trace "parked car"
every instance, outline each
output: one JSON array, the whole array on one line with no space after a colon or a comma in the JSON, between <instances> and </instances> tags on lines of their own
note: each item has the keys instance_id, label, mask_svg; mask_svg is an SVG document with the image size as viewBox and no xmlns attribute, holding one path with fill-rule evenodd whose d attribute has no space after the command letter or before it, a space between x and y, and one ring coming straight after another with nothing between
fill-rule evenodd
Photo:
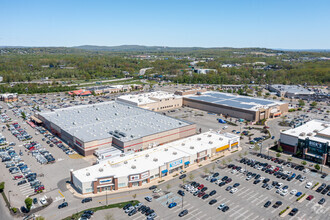
<instances>
[{"instance_id":1,"label":"parked car","mask_svg":"<svg viewBox=\"0 0 330 220\"><path fill-rule=\"evenodd\" d=\"M149 201L147 202L152 202L152 198L149 196L145 197L145 200Z\"/></svg>"},{"instance_id":2,"label":"parked car","mask_svg":"<svg viewBox=\"0 0 330 220\"><path fill-rule=\"evenodd\" d=\"M188 210L186 209L184 210L179 213L179 217L182 217L188 214Z\"/></svg>"},{"instance_id":3,"label":"parked car","mask_svg":"<svg viewBox=\"0 0 330 220\"><path fill-rule=\"evenodd\" d=\"M87 197L88 198L84 198L82 201L82 203L86 203L92 201L92 197Z\"/></svg>"},{"instance_id":4,"label":"parked car","mask_svg":"<svg viewBox=\"0 0 330 220\"><path fill-rule=\"evenodd\" d=\"M267 208L271 205L271 201L267 201L264 205L265 208Z\"/></svg>"},{"instance_id":5,"label":"parked car","mask_svg":"<svg viewBox=\"0 0 330 220\"><path fill-rule=\"evenodd\" d=\"M173 202L169 204L168 207L168 208L172 208L178 205L176 204L178 203Z\"/></svg>"},{"instance_id":6,"label":"parked car","mask_svg":"<svg viewBox=\"0 0 330 220\"><path fill-rule=\"evenodd\" d=\"M297 214L298 210L297 208L293 208L290 212L289 215L291 216L295 216Z\"/></svg>"}]
</instances>

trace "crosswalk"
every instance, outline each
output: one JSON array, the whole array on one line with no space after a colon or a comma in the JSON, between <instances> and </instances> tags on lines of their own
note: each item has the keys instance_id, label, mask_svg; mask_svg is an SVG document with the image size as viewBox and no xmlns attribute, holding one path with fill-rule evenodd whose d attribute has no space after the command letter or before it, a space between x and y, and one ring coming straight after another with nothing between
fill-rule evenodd
<instances>
[{"instance_id":1,"label":"crosswalk","mask_svg":"<svg viewBox=\"0 0 330 220\"><path fill-rule=\"evenodd\" d=\"M26 196L30 196L30 195L34 194L34 191L31 187L29 183L25 183L25 184L18 186L19 189L22 194L22 195Z\"/></svg>"}]
</instances>

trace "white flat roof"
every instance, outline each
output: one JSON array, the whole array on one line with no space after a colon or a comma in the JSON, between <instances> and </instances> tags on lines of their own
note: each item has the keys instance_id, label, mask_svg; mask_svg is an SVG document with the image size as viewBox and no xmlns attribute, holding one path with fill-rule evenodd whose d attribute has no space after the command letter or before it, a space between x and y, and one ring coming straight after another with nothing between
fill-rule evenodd
<instances>
[{"instance_id":1,"label":"white flat roof","mask_svg":"<svg viewBox=\"0 0 330 220\"><path fill-rule=\"evenodd\" d=\"M112 176L119 177L124 177L159 168L169 162L177 160L181 158L188 157L202 151L227 145L229 142L234 143L239 141L239 136L227 133L221 134L211 131L210 131L170 143L150 149L132 154L124 155L126 156L112 158L106 161L103 161L99 164L74 171L73 174L82 182L90 182L102 177Z\"/></svg>"},{"instance_id":2,"label":"white flat roof","mask_svg":"<svg viewBox=\"0 0 330 220\"><path fill-rule=\"evenodd\" d=\"M330 135L330 122L323 121L319 120L312 120L300 126L281 132L285 134L296 137L300 139L306 139L307 137L311 140L324 143L329 142L330 140L322 135Z\"/></svg>"},{"instance_id":3,"label":"white flat roof","mask_svg":"<svg viewBox=\"0 0 330 220\"><path fill-rule=\"evenodd\" d=\"M156 98L157 99L172 98L176 99L178 98L182 98L181 96L175 95L172 93L161 91L157 91L153 92L147 93L132 95L125 95L118 97L118 100L122 100L131 102L136 104L139 105L153 103L157 102ZM152 99L153 98L155 99Z\"/></svg>"},{"instance_id":4,"label":"white flat roof","mask_svg":"<svg viewBox=\"0 0 330 220\"><path fill-rule=\"evenodd\" d=\"M115 137L122 141L127 141L174 129L192 124L188 122L170 117L151 111L124 103L111 101L94 104L70 107L61 109L57 109L51 112L44 112L38 113L43 117L78 139L85 142L113 137L113 135L109 133L117 131L126 134L123 136Z\"/></svg>"}]
</instances>

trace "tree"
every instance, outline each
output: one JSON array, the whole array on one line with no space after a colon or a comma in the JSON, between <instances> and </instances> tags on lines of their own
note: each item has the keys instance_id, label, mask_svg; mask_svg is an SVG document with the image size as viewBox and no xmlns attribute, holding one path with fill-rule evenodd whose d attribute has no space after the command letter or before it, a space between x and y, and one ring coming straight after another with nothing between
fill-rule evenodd
<instances>
[{"instance_id":1,"label":"tree","mask_svg":"<svg viewBox=\"0 0 330 220\"><path fill-rule=\"evenodd\" d=\"M242 153L238 153L240 154L238 155L241 160L242 157Z\"/></svg>"},{"instance_id":2,"label":"tree","mask_svg":"<svg viewBox=\"0 0 330 220\"><path fill-rule=\"evenodd\" d=\"M304 101L300 99L298 102L299 106L301 107L305 106L305 102Z\"/></svg>"},{"instance_id":3,"label":"tree","mask_svg":"<svg viewBox=\"0 0 330 220\"><path fill-rule=\"evenodd\" d=\"M134 194L132 196L134 200L137 196L137 194Z\"/></svg>"},{"instance_id":4,"label":"tree","mask_svg":"<svg viewBox=\"0 0 330 220\"><path fill-rule=\"evenodd\" d=\"M249 154L248 153L246 150L244 153L245 156Z\"/></svg>"},{"instance_id":5,"label":"tree","mask_svg":"<svg viewBox=\"0 0 330 220\"><path fill-rule=\"evenodd\" d=\"M279 145L277 149L278 151L282 153L283 151L283 149L281 145Z\"/></svg>"},{"instance_id":6,"label":"tree","mask_svg":"<svg viewBox=\"0 0 330 220\"><path fill-rule=\"evenodd\" d=\"M223 159L222 162L223 165L226 165L227 163L225 159Z\"/></svg>"},{"instance_id":7,"label":"tree","mask_svg":"<svg viewBox=\"0 0 330 220\"><path fill-rule=\"evenodd\" d=\"M212 171L214 174L214 171L216 167L216 166L213 162L212 167Z\"/></svg>"},{"instance_id":8,"label":"tree","mask_svg":"<svg viewBox=\"0 0 330 220\"><path fill-rule=\"evenodd\" d=\"M315 164L314 168L319 171L321 167L320 166L319 164Z\"/></svg>"},{"instance_id":9,"label":"tree","mask_svg":"<svg viewBox=\"0 0 330 220\"><path fill-rule=\"evenodd\" d=\"M209 172L209 170L206 166L204 169L204 173L206 176Z\"/></svg>"},{"instance_id":10,"label":"tree","mask_svg":"<svg viewBox=\"0 0 330 220\"><path fill-rule=\"evenodd\" d=\"M191 182L195 177L191 172L188 177Z\"/></svg>"},{"instance_id":11,"label":"tree","mask_svg":"<svg viewBox=\"0 0 330 220\"><path fill-rule=\"evenodd\" d=\"M302 165L306 165L308 163L306 161L302 161L301 163Z\"/></svg>"},{"instance_id":12,"label":"tree","mask_svg":"<svg viewBox=\"0 0 330 220\"><path fill-rule=\"evenodd\" d=\"M166 186L167 192L172 186L170 184L167 184Z\"/></svg>"},{"instance_id":13,"label":"tree","mask_svg":"<svg viewBox=\"0 0 330 220\"><path fill-rule=\"evenodd\" d=\"M233 161L231 160L233 159L229 158L227 159L229 163Z\"/></svg>"},{"instance_id":14,"label":"tree","mask_svg":"<svg viewBox=\"0 0 330 220\"><path fill-rule=\"evenodd\" d=\"M292 161L292 157L289 157L287 160L291 162Z\"/></svg>"},{"instance_id":15,"label":"tree","mask_svg":"<svg viewBox=\"0 0 330 220\"><path fill-rule=\"evenodd\" d=\"M313 101L310 105L310 106L315 107L317 106L317 102Z\"/></svg>"},{"instance_id":16,"label":"tree","mask_svg":"<svg viewBox=\"0 0 330 220\"><path fill-rule=\"evenodd\" d=\"M278 157L281 157L281 155L282 154L278 153L277 152L276 157L280 158Z\"/></svg>"},{"instance_id":17,"label":"tree","mask_svg":"<svg viewBox=\"0 0 330 220\"><path fill-rule=\"evenodd\" d=\"M32 205L33 200L29 197L25 199L25 204L27 209L30 210L30 209Z\"/></svg>"},{"instance_id":18,"label":"tree","mask_svg":"<svg viewBox=\"0 0 330 220\"><path fill-rule=\"evenodd\" d=\"M24 113L22 110L21 115L24 120L26 120L26 116L25 112Z\"/></svg>"},{"instance_id":19,"label":"tree","mask_svg":"<svg viewBox=\"0 0 330 220\"><path fill-rule=\"evenodd\" d=\"M5 187L5 182L1 182L0 185L0 193L3 192L3 191Z\"/></svg>"},{"instance_id":20,"label":"tree","mask_svg":"<svg viewBox=\"0 0 330 220\"><path fill-rule=\"evenodd\" d=\"M255 144L254 148L252 149L255 151L259 151L260 149L259 145Z\"/></svg>"},{"instance_id":21,"label":"tree","mask_svg":"<svg viewBox=\"0 0 330 220\"><path fill-rule=\"evenodd\" d=\"M46 219L42 216L38 216L37 218L36 216L36 220L44 220Z\"/></svg>"}]
</instances>

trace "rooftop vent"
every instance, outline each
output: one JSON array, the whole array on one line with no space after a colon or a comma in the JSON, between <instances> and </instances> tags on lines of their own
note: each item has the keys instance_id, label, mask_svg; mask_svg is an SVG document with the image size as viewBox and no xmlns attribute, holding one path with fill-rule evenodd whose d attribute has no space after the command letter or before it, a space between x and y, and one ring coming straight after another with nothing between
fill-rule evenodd
<instances>
[{"instance_id":1,"label":"rooftop vent","mask_svg":"<svg viewBox=\"0 0 330 220\"><path fill-rule=\"evenodd\" d=\"M103 172L103 168L99 168L99 172Z\"/></svg>"},{"instance_id":2,"label":"rooftop vent","mask_svg":"<svg viewBox=\"0 0 330 220\"><path fill-rule=\"evenodd\" d=\"M156 162L159 160L156 158L154 158L153 161Z\"/></svg>"},{"instance_id":3,"label":"rooftop vent","mask_svg":"<svg viewBox=\"0 0 330 220\"><path fill-rule=\"evenodd\" d=\"M146 154L145 157L149 157L149 154Z\"/></svg>"},{"instance_id":4,"label":"rooftop vent","mask_svg":"<svg viewBox=\"0 0 330 220\"><path fill-rule=\"evenodd\" d=\"M132 169L136 169L136 166L134 165L131 166Z\"/></svg>"},{"instance_id":5,"label":"rooftop vent","mask_svg":"<svg viewBox=\"0 0 330 220\"><path fill-rule=\"evenodd\" d=\"M86 176L90 176L90 173L88 172L87 171Z\"/></svg>"},{"instance_id":6,"label":"rooftop vent","mask_svg":"<svg viewBox=\"0 0 330 220\"><path fill-rule=\"evenodd\" d=\"M177 152L175 151L174 150L173 155L177 155Z\"/></svg>"},{"instance_id":7,"label":"rooftop vent","mask_svg":"<svg viewBox=\"0 0 330 220\"><path fill-rule=\"evenodd\" d=\"M202 139L200 137L196 139L199 141Z\"/></svg>"},{"instance_id":8,"label":"rooftop vent","mask_svg":"<svg viewBox=\"0 0 330 220\"><path fill-rule=\"evenodd\" d=\"M124 160L124 164L127 164L129 162L125 161Z\"/></svg>"},{"instance_id":9,"label":"rooftop vent","mask_svg":"<svg viewBox=\"0 0 330 220\"><path fill-rule=\"evenodd\" d=\"M180 144L183 146L185 146L185 143Z\"/></svg>"}]
</instances>

